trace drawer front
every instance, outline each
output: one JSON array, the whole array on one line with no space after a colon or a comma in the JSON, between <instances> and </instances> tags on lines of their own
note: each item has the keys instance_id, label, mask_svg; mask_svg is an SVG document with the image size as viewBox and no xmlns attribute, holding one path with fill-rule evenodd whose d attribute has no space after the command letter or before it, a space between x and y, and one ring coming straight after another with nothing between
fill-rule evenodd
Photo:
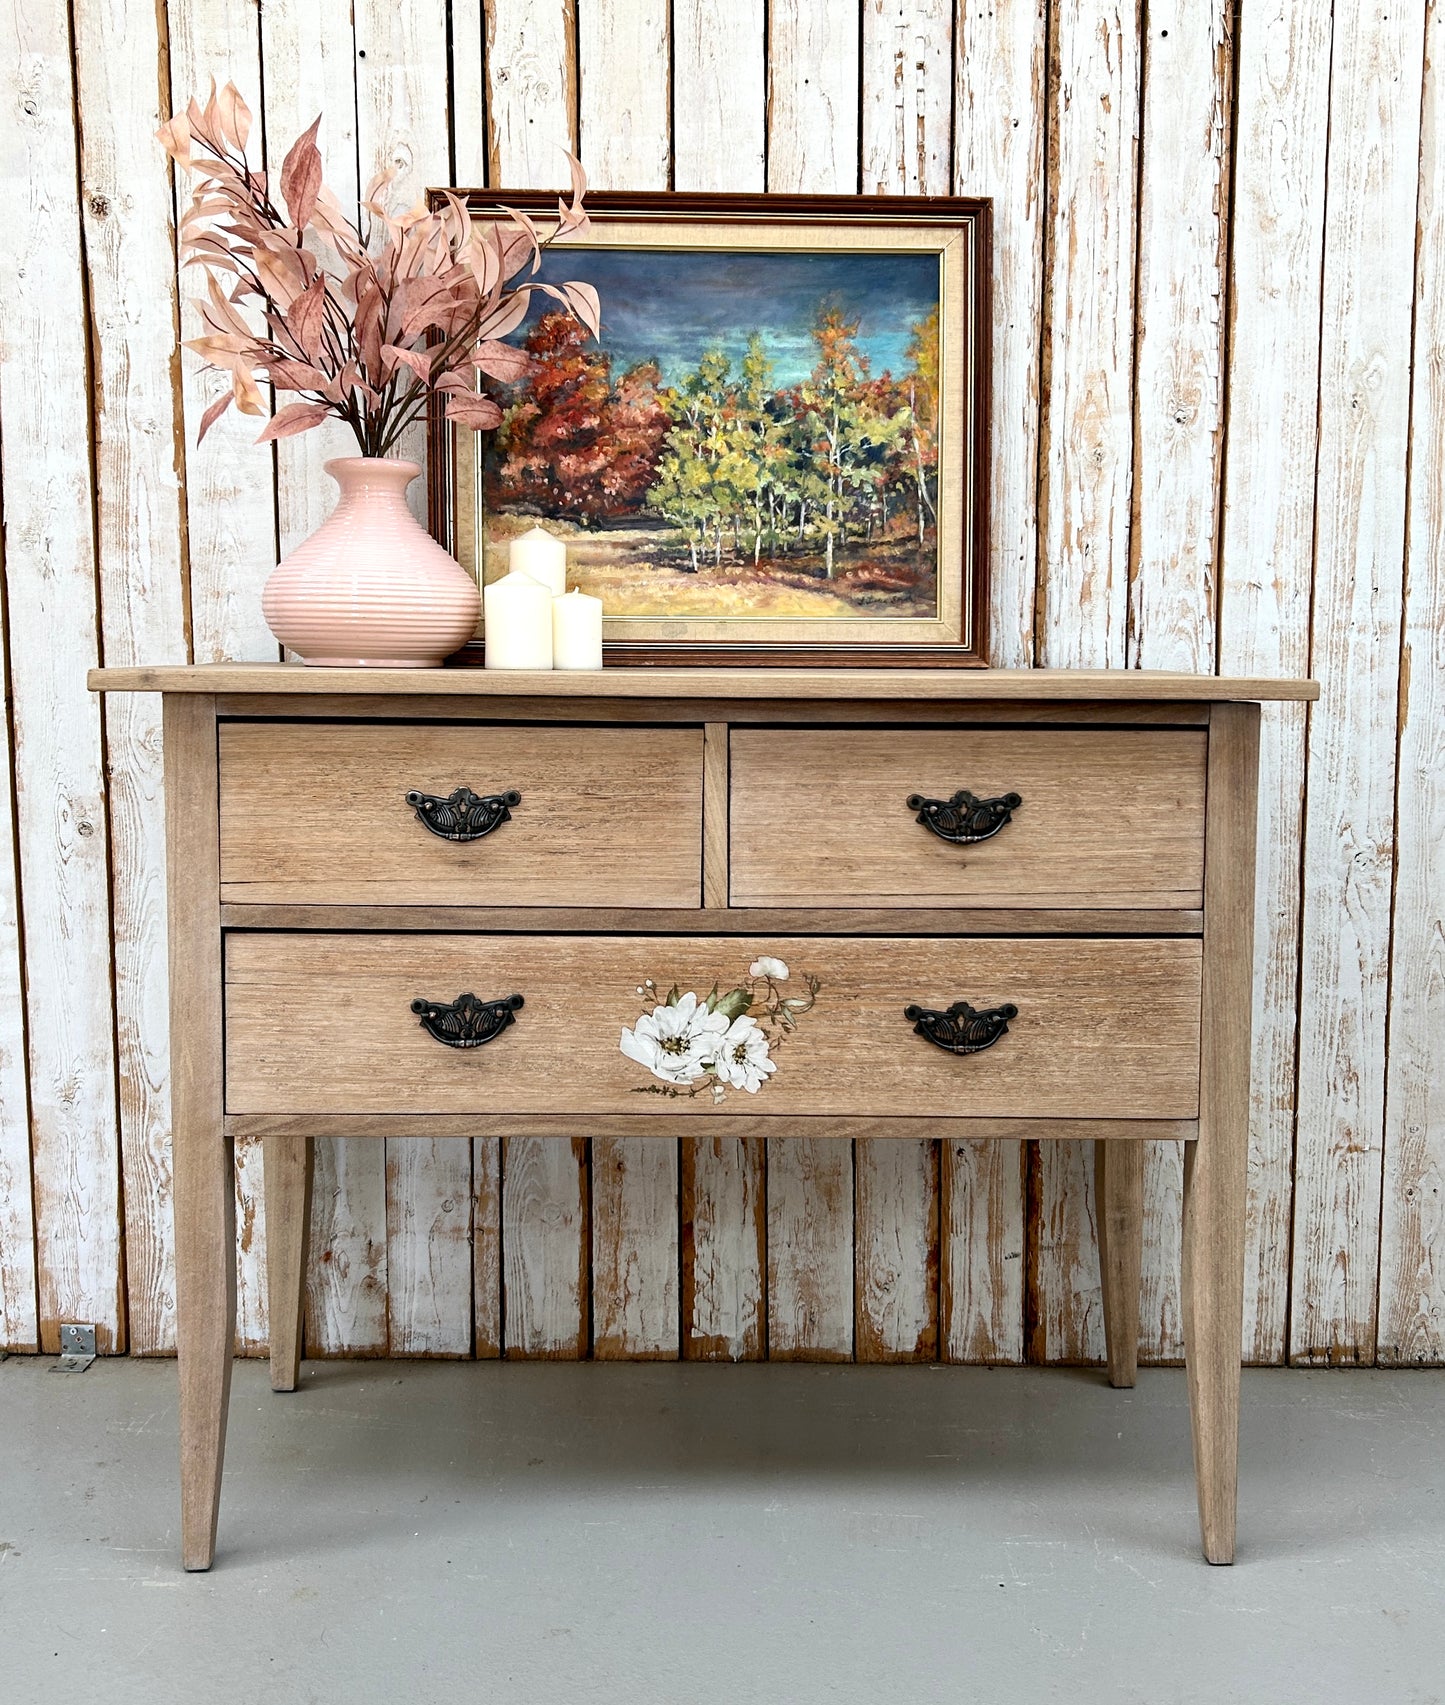
<instances>
[{"instance_id":1,"label":"drawer front","mask_svg":"<svg viewBox=\"0 0 1445 1705\"><path fill-rule=\"evenodd\" d=\"M734 730L731 742L730 883L732 904L747 906L972 906L1192 908L1202 904L1205 734L1198 730L1011 731L801 730ZM980 801L1019 800L977 812L929 812L928 802L946 805L963 789ZM924 814L953 834L986 836L957 843L918 820Z\"/></svg>"},{"instance_id":2,"label":"drawer front","mask_svg":"<svg viewBox=\"0 0 1445 1705\"><path fill-rule=\"evenodd\" d=\"M352 935L231 933L226 947L227 1105L231 1113L652 1113L1188 1119L1198 1115L1201 947L1197 939L1010 940ZM948 1052L919 1031L963 1045L984 1044L978 1052ZM978 1009L977 1019L942 1016L959 1001Z\"/></svg>"},{"instance_id":3,"label":"drawer front","mask_svg":"<svg viewBox=\"0 0 1445 1705\"><path fill-rule=\"evenodd\" d=\"M700 729L495 726L423 726L227 723L220 730L220 820L222 899L232 903L551 905L696 907L701 891L702 735ZM472 840L449 839L423 823L417 805L442 829L453 828L447 808L407 800L408 793L442 801L464 786L481 799L521 794L502 811L474 808L460 831L488 830Z\"/></svg>"}]
</instances>

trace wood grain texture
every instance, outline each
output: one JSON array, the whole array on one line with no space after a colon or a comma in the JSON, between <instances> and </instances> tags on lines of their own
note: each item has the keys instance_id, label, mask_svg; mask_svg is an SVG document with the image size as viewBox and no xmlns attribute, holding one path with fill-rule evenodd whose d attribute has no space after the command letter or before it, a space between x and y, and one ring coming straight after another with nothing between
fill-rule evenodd
<instances>
[{"instance_id":1,"label":"wood grain texture","mask_svg":"<svg viewBox=\"0 0 1445 1705\"><path fill-rule=\"evenodd\" d=\"M312 1215L309 1245L305 1341L308 1354L355 1357L385 1354L388 1341L388 1289L385 1156L381 1145L356 1138L349 1127L317 1135L313 1168Z\"/></svg>"},{"instance_id":2,"label":"wood grain texture","mask_svg":"<svg viewBox=\"0 0 1445 1705\"><path fill-rule=\"evenodd\" d=\"M672 122L673 187L677 190L759 192L765 189L767 69L765 0L732 0L724 8L705 0L672 0Z\"/></svg>"},{"instance_id":3,"label":"wood grain texture","mask_svg":"<svg viewBox=\"0 0 1445 1705\"><path fill-rule=\"evenodd\" d=\"M848 193L859 189L859 96L860 0L771 0L767 10L767 108L768 124L767 189L774 193Z\"/></svg>"},{"instance_id":4,"label":"wood grain texture","mask_svg":"<svg viewBox=\"0 0 1445 1705\"><path fill-rule=\"evenodd\" d=\"M732 739L731 893L739 906L931 906L966 905L1196 907L1202 883L1204 738L1193 731L1084 733L975 732L962 736L924 731L739 730ZM988 841L966 846L951 845L918 822L913 795L946 800L964 786L983 799L1015 793L1023 799L1010 822ZM808 857L800 861L792 838L800 824L808 825Z\"/></svg>"},{"instance_id":5,"label":"wood grain texture","mask_svg":"<svg viewBox=\"0 0 1445 1705\"><path fill-rule=\"evenodd\" d=\"M584 1138L507 1138L503 1145L502 1232L506 1320L505 1355L512 1359L579 1359L588 1353L589 1231L588 1147Z\"/></svg>"},{"instance_id":6,"label":"wood grain texture","mask_svg":"<svg viewBox=\"0 0 1445 1705\"><path fill-rule=\"evenodd\" d=\"M851 1359L854 1346L853 1272L853 1147L846 1137L817 1137L770 1144L767 1148L767 1337L769 1360L841 1361Z\"/></svg>"},{"instance_id":7,"label":"wood grain texture","mask_svg":"<svg viewBox=\"0 0 1445 1705\"><path fill-rule=\"evenodd\" d=\"M496 1136L472 1138L473 1226L473 1353L479 1360L500 1358L503 1347L504 1313L501 1237L501 1140Z\"/></svg>"},{"instance_id":8,"label":"wood grain texture","mask_svg":"<svg viewBox=\"0 0 1445 1705\"><path fill-rule=\"evenodd\" d=\"M939 1357L939 1144L935 1141L906 1142L875 1140L855 1144L854 1233L855 1354L859 1361L937 1361Z\"/></svg>"},{"instance_id":9,"label":"wood grain texture","mask_svg":"<svg viewBox=\"0 0 1445 1705\"><path fill-rule=\"evenodd\" d=\"M600 189L663 190L669 188L670 6L666 0L595 0L581 5L576 27L580 154L591 184Z\"/></svg>"},{"instance_id":10,"label":"wood grain texture","mask_svg":"<svg viewBox=\"0 0 1445 1705\"><path fill-rule=\"evenodd\" d=\"M764 1138L727 1135L683 1138L680 1146L682 1274L682 1356L692 1360L760 1360L766 1355L765 1252L766 1151Z\"/></svg>"},{"instance_id":11,"label":"wood grain texture","mask_svg":"<svg viewBox=\"0 0 1445 1705\"><path fill-rule=\"evenodd\" d=\"M222 941L218 913L216 726L212 700L168 700L163 709L166 797L169 986L173 1047L171 1064L181 1496L182 1560L188 1570L209 1568L214 1550L235 1334L237 1267L232 1141L223 1119Z\"/></svg>"},{"instance_id":12,"label":"wood grain texture","mask_svg":"<svg viewBox=\"0 0 1445 1705\"><path fill-rule=\"evenodd\" d=\"M1204 1554L1210 1563L1229 1564L1234 1558L1251 1046L1250 994L1253 974L1254 861L1259 715L1257 707L1223 707L1211 718L1206 866L1206 925L1202 1020L1199 1138L1187 1148L1183 1189L1182 1308L1198 1503Z\"/></svg>"},{"instance_id":13,"label":"wood grain texture","mask_svg":"<svg viewBox=\"0 0 1445 1705\"><path fill-rule=\"evenodd\" d=\"M227 940L227 1112L470 1113L483 1096L497 1112L727 1117L741 1113L897 1117L899 1061L906 1062L909 1115L1057 1118L1194 1118L1199 944L1191 939L949 940L798 938L284 935L230 933ZM723 1097L683 1093L622 1052L618 1037L656 997L637 993L650 977L658 990L745 986L747 963L764 953L781 958L791 972L781 991L808 999L807 978L818 982L815 1003L795 1013L792 1032L771 1037L776 1070L755 1096L734 1085ZM1019 1011L998 1044L961 1060L917 1036L904 1009L912 1002L940 1008L961 997L983 1007L1008 999ZM485 1048L451 1049L431 1037L412 1009L412 1000L452 1001L465 989L489 1001L520 990L527 1004Z\"/></svg>"},{"instance_id":14,"label":"wood grain texture","mask_svg":"<svg viewBox=\"0 0 1445 1705\"><path fill-rule=\"evenodd\" d=\"M1222 518L1218 660L1224 671L1307 671L1313 563L1325 162L1331 28L1329 11L1272 0L1240 33L1236 46L1237 69L1226 479ZM1262 719L1257 885L1261 917L1269 922L1257 932L1244 1352L1247 1362L1278 1362L1284 1358L1289 1285L1301 892L1299 847L1303 807L1306 721L1303 707L1267 706Z\"/></svg>"},{"instance_id":15,"label":"wood grain texture","mask_svg":"<svg viewBox=\"0 0 1445 1705\"><path fill-rule=\"evenodd\" d=\"M861 90L861 186L865 194L949 194L952 141L950 133L953 9L950 0L863 0Z\"/></svg>"},{"instance_id":16,"label":"wood grain texture","mask_svg":"<svg viewBox=\"0 0 1445 1705\"><path fill-rule=\"evenodd\" d=\"M940 1141L940 1331L943 1360L976 1363L1016 1363L1024 1361L1025 1241L1025 1174L1029 1155L1024 1143L972 1140L963 1134ZM1028 1139L1037 1129L1021 1124L1013 1134ZM1047 1134L1056 1138L1061 1128L1050 1121Z\"/></svg>"},{"instance_id":17,"label":"wood grain texture","mask_svg":"<svg viewBox=\"0 0 1445 1705\"><path fill-rule=\"evenodd\" d=\"M222 731L222 824L223 898L230 902L418 903L695 905L700 897L702 742L699 730L469 728L227 724ZM433 834L406 800L409 790L445 797L464 784L483 796L520 791L511 819L477 842L461 844ZM336 799L346 799L344 819L338 817Z\"/></svg>"},{"instance_id":18,"label":"wood grain texture","mask_svg":"<svg viewBox=\"0 0 1445 1705\"><path fill-rule=\"evenodd\" d=\"M1307 701L1319 698L1319 683L1307 678L1209 677L1174 670L1121 670L1115 666L977 670L610 668L602 672L494 672L464 667L435 671L376 669L309 669L299 664L216 664L190 667L91 669L86 680L92 691L196 692L208 695L233 694L415 696L485 700L489 698L593 699L709 701L732 708L742 699L780 702L887 702L909 707L915 716L928 715L921 707L1028 703L1139 705L1280 700ZM573 711L559 706L553 716L570 719Z\"/></svg>"},{"instance_id":19,"label":"wood grain texture","mask_svg":"<svg viewBox=\"0 0 1445 1705\"><path fill-rule=\"evenodd\" d=\"M170 187L156 165L154 132L164 113L157 69L162 39L156 9L119 0L98 0L73 10L76 94L80 120L81 211L92 328L93 383L96 389L94 462L103 655L111 663L187 662L181 554L181 497L175 457L179 419L174 238ZM153 1354L174 1349L174 1255L171 1235L164 836L159 698L106 701L105 726L110 792L112 907L128 1325L132 1351Z\"/></svg>"},{"instance_id":20,"label":"wood grain texture","mask_svg":"<svg viewBox=\"0 0 1445 1705\"><path fill-rule=\"evenodd\" d=\"M1384 1123L1386 1014L1393 863L1395 759L1406 495L1397 470L1406 463L1409 419L1409 365L1424 13L1423 0L1382 10L1352 0L1335 7L1322 322L1330 329L1322 348L1312 658L1326 688L1310 724L1305 846L1298 1115L1290 1353L1297 1362L1370 1361L1374 1355Z\"/></svg>"},{"instance_id":21,"label":"wood grain texture","mask_svg":"<svg viewBox=\"0 0 1445 1705\"><path fill-rule=\"evenodd\" d=\"M1135 304L1134 447L1127 652L1130 665L1212 671L1215 651L1215 564L1224 408L1224 321L1227 178L1225 160L1232 78L1231 8L1222 0L1154 0L1141 15L1144 44L1139 219ZM1149 1151L1145 1161L1140 1353L1151 1360L1177 1360L1182 1351L1179 1298L1183 1152L1174 1144Z\"/></svg>"},{"instance_id":22,"label":"wood grain texture","mask_svg":"<svg viewBox=\"0 0 1445 1705\"><path fill-rule=\"evenodd\" d=\"M308 1136L290 1137L274 1136L263 1139L263 1172L267 1217L267 1273L270 1364L272 1390L291 1391L297 1388L303 1344L307 1244L309 1236L314 1139Z\"/></svg>"},{"instance_id":23,"label":"wood grain texture","mask_svg":"<svg viewBox=\"0 0 1445 1705\"><path fill-rule=\"evenodd\" d=\"M255 447L259 423L230 409L197 443L200 418L229 382L225 375L202 371L198 356L186 350L180 357L183 434L173 450L182 469L186 518L183 539L192 656L201 664L241 659L277 661L280 652L260 613L260 591L277 560L274 446ZM204 97L218 66L254 101L262 87L258 6L233 0L213 5L174 0L167 8L170 112L183 111L193 96ZM260 1148L238 1141L235 1157L237 1216L242 1235L237 1247L238 1348L245 1353L264 1354L267 1338L262 1165ZM190 269L180 275L180 336L189 341L205 332L193 302L201 292L197 273ZM188 206L193 184L172 170L178 211ZM260 122L253 126L248 158L263 165L263 137Z\"/></svg>"},{"instance_id":24,"label":"wood grain texture","mask_svg":"<svg viewBox=\"0 0 1445 1705\"><path fill-rule=\"evenodd\" d=\"M634 1138L597 1137L592 1140L591 1196L592 1214L593 1354L599 1359L677 1359L679 1354L680 1296L678 1143Z\"/></svg>"},{"instance_id":25,"label":"wood grain texture","mask_svg":"<svg viewBox=\"0 0 1445 1705\"><path fill-rule=\"evenodd\" d=\"M471 1214L472 1200L471 1147L465 1142L434 1140L422 1134L386 1141L388 1353L393 1356L471 1356L473 1339Z\"/></svg>"},{"instance_id":26,"label":"wood grain texture","mask_svg":"<svg viewBox=\"0 0 1445 1705\"><path fill-rule=\"evenodd\" d=\"M1396 837L1397 852L1386 1109L1378 1361L1404 1365L1445 1360L1445 545L1445 7L1436 0L1428 12L1417 247L1411 477L1402 661Z\"/></svg>"},{"instance_id":27,"label":"wood grain texture","mask_svg":"<svg viewBox=\"0 0 1445 1705\"><path fill-rule=\"evenodd\" d=\"M0 460L5 522L4 549L16 819L24 926L28 1069L41 1346L56 1352L61 1322L95 1322L101 1351L124 1348L125 1320L121 1280L119 1147L111 989L110 880L99 713L81 691L82 668L98 653L98 615L89 449L89 380L68 21L64 9L27 7L13 19L0 96L0 146L5 184L17 213L13 235L0 252L0 389L5 414Z\"/></svg>"},{"instance_id":28,"label":"wood grain texture","mask_svg":"<svg viewBox=\"0 0 1445 1705\"><path fill-rule=\"evenodd\" d=\"M1106 1353L1110 1384L1119 1389L1135 1385L1140 1333L1141 1276L1144 1240L1146 1144L1094 1142L1097 1235Z\"/></svg>"},{"instance_id":29,"label":"wood grain texture","mask_svg":"<svg viewBox=\"0 0 1445 1705\"><path fill-rule=\"evenodd\" d=\"M485 0L489 188L554 188L567 183L566 162L559 150L575 147L576 101L575 75L577 15L573 0Z\"/></svg>"},{"instance_id":30,"label":"wood grain texture","mask_svg":"<svg viewBox=\"0 0 1445 1705\"><path fill-rule=\"evenodd\" d=\"M992 196L994 259L992 373L994 431L990 465L990 663L1024 668L1035 660L1035 604L1038 591L1042 331L1044 308L1045 159L1047 26L1045 0L995 0L994 5L962 10L955 61L953 192Z\"/></svg>"}]
</instances>

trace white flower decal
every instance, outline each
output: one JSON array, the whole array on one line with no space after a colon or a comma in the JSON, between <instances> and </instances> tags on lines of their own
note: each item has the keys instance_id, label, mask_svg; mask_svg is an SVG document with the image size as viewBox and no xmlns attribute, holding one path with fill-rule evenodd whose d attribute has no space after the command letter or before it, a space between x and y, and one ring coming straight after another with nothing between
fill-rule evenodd
<instances>
[{"instance_id":1,"label":"white flower decal","mask_svg":"<svg viewBox=\"0 0 1445 1705\"><path fill-rule=\"evenodd\" d=\"M807 992L785 998L777 985L789 977L789 967L777 957L762 955L749 966L748 980L721 992L717 982L705 997L691 991L682 994L675 985L661 1002L656 982L649 976L637 989L646 1007L633 1026L622 1029L620 1047L623 1054L645 1067L660 1082L638 1087L643 1092L689 1098L707 1092L714 1104L724 1101L728 1087L755 1094L777 1070L776 1053L797 1026L798 1019L813 1007L821 984L810 972L801 974Z\"/></svg>"},{"instance_id":2,"label":"white flower decal","mask_svg":"<svg viewBox=\"0 0 1445 1705\"><path fill-rule=\"evenodd\" d=\"M719 1040L727 1029L727 1018L700 1005L695 993L681 995L674 1004L659 1004L638 1019L634 1028L623 1028L620 1045L622 1052L647 1068L656 1077L669 1084L692 1084L708 1071Z\"/></svg>"},{"instance_id":3,"label":"white flower decal","mask_svg":"<svg viewBox=\"0 0 1445 1705\"><path fill-rule=\"evenodd\" d=\"M736 1018L721 1040L712 1068L720 1081L755 1094L761 1085L777 1068L776 1062L770 1058L767 1037L754 1018L747 1016Z\"/></svg>"}]
</instances>

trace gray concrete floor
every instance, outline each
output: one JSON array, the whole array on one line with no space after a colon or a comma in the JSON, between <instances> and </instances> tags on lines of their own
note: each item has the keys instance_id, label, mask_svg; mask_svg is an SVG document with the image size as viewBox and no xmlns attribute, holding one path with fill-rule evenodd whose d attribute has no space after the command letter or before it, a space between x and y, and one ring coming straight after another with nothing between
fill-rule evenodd
<instances>
[{"instance_id":1,"label":"gray concrete floor","mask_svg":"<svg viewBox=\"0 0 1445 1705\"><path fill-rule=\"evenodd\" d=\"M48 1359L0 1362L0 1698L7 1705L461 1701L557 1705L1005 1705L1057 1700L1139 1705L1438 1702L1445 1698L1445 1383L1440 1373L1254 1372L1245 1374L1240 1562L1214 1570L1198 1559L1183 1375L1146 1369L1135 1392L1112 1392L1092 1372L881 1367L310 1363L298 1394L273 1397L262 1363L237 1364L217 1567L189 1577L177 1565L175 1364L110 1360L80 1375L53 1374Z\"/></svg>"}]
</instances>

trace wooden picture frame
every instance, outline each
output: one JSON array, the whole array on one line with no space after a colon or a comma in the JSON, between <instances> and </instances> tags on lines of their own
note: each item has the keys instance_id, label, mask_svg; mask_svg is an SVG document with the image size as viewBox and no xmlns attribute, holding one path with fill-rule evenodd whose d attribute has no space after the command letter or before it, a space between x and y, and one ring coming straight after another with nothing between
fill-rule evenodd
<instances>
[{"instance_id":1,"label":"wooden picture frame","mask_svg":"<svg viewBox=\"0 0 1445 1705\"><path fill-rule=\"evenodd\" d=\"M990 202L979 198L595 192L587 197L591 231L548 249L542 279L598 278L604 336L589 346L590 380L624 408L647 383L657 408L620 417L652 421L651 465L634 479L625 513L581 516L562 505L620 503L614 484L556 490L562 466L522 439L544 405L532 400L532 415L481 438L444 420L438 399L428 422L428 500L432 534L481 580L505 571L505 537L535 523L570 533L570 581L604 597L606 663L626 665L972 667L986 664L990 404ZM512 206L544 223L557 198L549 192L454 190L478 221ZM703 457L738 420L752 423L739 484L710 484ZM757 473L765 437L772 456L793 458L777 480ZM674 324L652 309L654 299L684 303ZM729 376L719 383L703 358L715 349ZM596 432L594 463L618 440ZM553 304L538 297L528 327ZM495 391L504 407L526 393ZM609 326L609 279L617 329Z\"/></svg>"}]
</instances>

